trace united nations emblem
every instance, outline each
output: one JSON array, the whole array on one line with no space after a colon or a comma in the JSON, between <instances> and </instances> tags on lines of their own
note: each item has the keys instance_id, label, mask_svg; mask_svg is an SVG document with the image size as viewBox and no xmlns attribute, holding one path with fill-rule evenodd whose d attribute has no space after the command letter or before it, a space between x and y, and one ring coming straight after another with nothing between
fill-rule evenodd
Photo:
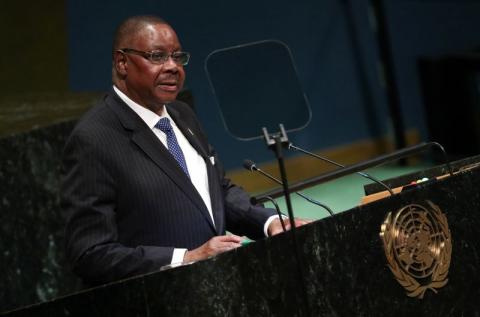
<instances>
[{"instance_id":1,"label":"united nations emblem","mask_svg":"<svg viewBox=\"0 0 480 317\"><path fill-rule=\"evenodd\" d=\"M398 282L406 289L408 296L422 299L425 293L429 289L436 293L438 288L445 286L448 281L447 277L451 259L452 246L450 233L446 216L441 211L438 206L427 200L428 207L416 204L409 205L398 210L393 216L390 211L381 227L380 237L383 241L385 254L388 262L388 266Z\"/></svg>"}]
</instances>

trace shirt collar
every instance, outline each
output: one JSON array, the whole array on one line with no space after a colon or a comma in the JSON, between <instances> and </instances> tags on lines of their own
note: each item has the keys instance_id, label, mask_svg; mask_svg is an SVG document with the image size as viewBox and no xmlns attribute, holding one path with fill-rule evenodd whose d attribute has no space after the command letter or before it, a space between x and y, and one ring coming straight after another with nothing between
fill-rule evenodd
<instances>
[{"instance_id":1,"label":"shirt collar","mask_svg":"<svg viewBox=\"0 0 480 317\"><path fill-rule=\"evenodd\" d=\"M167 110L164 104L162 110L163 115L161 116L146 108L140 105L131 99L126 95L119 89L113 84L113 89L122 100L145 122L150 129L153 129L159 120L160 118L167 117L171 122L173 121L167 111Z\"/></svg>"}]
</instances>

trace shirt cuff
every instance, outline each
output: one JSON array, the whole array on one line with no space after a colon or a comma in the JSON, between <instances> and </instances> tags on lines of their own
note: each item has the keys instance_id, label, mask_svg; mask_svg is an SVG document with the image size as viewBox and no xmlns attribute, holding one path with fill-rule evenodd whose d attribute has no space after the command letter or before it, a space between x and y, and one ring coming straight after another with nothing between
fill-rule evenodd
<instances>
[{"instance_id":1,"label":"shirt cuff","mask_svg":"<svg viewBox=\"0 0 480 317\"><path fill-rule=\"evenodd\" d=\"M185 254L187 250L188 249L174 248L173 254L172 257L171 264L175 264L182 263L184 259Z\"/></svg>"},{"instance_id":2,"label":"shirt cuff","mask_svg":"<svg viewBox=\"0 0 480 317\"><path fill-rule=\"evenodd\" d=\"M279 218L279 216L277 215L274 215L270 216L267 220L264 225L264 233L266 237L270 236L268 234L268 228L272 221Z\"/></svg>"}]
</instances>

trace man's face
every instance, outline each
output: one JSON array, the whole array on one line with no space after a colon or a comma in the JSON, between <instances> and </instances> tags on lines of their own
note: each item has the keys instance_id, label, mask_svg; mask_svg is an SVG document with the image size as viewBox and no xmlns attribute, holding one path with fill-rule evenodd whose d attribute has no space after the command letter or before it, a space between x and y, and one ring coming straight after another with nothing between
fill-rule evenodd
<instances>
[{"instance_id":1,"label":"man's face","mask_svg":"<svg viewBox=\"0 0 480 317\"><path fill-rule=\"evenodd\" d=\"M154 64L147 59L141 56L132 54L125 54L126 62L126 68L125 87L129 97L141 105L152 110L157 109L162 105L174 101L178 93L183 86L185 78L185 73L182 65L178 65L170 58L162 64ZM181 47L176 34L170 26L165 24L157 24L147 26L136 35L130 42L129 48L142 51L160 51L169 53L181 51Z\"/></svg>"}]
</instances>

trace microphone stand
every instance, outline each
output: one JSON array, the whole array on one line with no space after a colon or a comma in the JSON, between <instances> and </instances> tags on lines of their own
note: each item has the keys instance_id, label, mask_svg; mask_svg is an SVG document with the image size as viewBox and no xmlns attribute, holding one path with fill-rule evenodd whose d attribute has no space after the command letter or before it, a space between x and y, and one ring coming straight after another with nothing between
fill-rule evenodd
<instances>
[{"instance_id":1,"label":"microphone stand","mask_svg":"<svg viewBox=\"0 0 480 317\"><path fill-rule=\"evenodd\" d=\"M279 124L280 132L273 135L272 138L265 127L261 128L268 148L274 152L277 159L278 165L280 172L282 184L283 191L287 207L288 214L291 226L292 235L295 237L295 231L296 227L295 225L293 212L291 203L290 194L283 155L282 148L283 146L287 147L289 143L283 124Z\"/></svg>"},{"instance_id":2,"label":"microphone stand","mask_svg":"<svg viewBox=\"0 0 480 317\"><path fill-rule=\"evenodd\" d=\"M277 159L281 177L283 192L285 199L291 228L290 231L292 236L294 253L297 264L297 268L305 305L308 315L311 316L310 307L307 293L305 287L305 275L300 254L300 249L296 231L295 221L290 197L290 193L283 155L282 151L282 147L287 147L289 143L287 135L283 125L280 122L279 126L280 132L271 136L268 132L266 127L261 128L268 148L274 152Z\"/></svg>"},{"instance_id":3,"label":"microphone stand","mask_svg":"<svg viewBox=\"0 0 480 317\"><path fill-rule=\"evenodd\" d=\"M253 162L254 161L246 160L244 162L244 166L247 170L251 171L255 171L259 173L278 184L282 185L282 182L268 173L257 167L256 166ZM326 205L301 193L302 192L293 192L296 194L311 203L321 207L325 209L331 215L329 216L334 216L334 214L332 210ZM251 200L251 204L256 204L256 200L252 199Z\"/></svg>"}]
</instances>

